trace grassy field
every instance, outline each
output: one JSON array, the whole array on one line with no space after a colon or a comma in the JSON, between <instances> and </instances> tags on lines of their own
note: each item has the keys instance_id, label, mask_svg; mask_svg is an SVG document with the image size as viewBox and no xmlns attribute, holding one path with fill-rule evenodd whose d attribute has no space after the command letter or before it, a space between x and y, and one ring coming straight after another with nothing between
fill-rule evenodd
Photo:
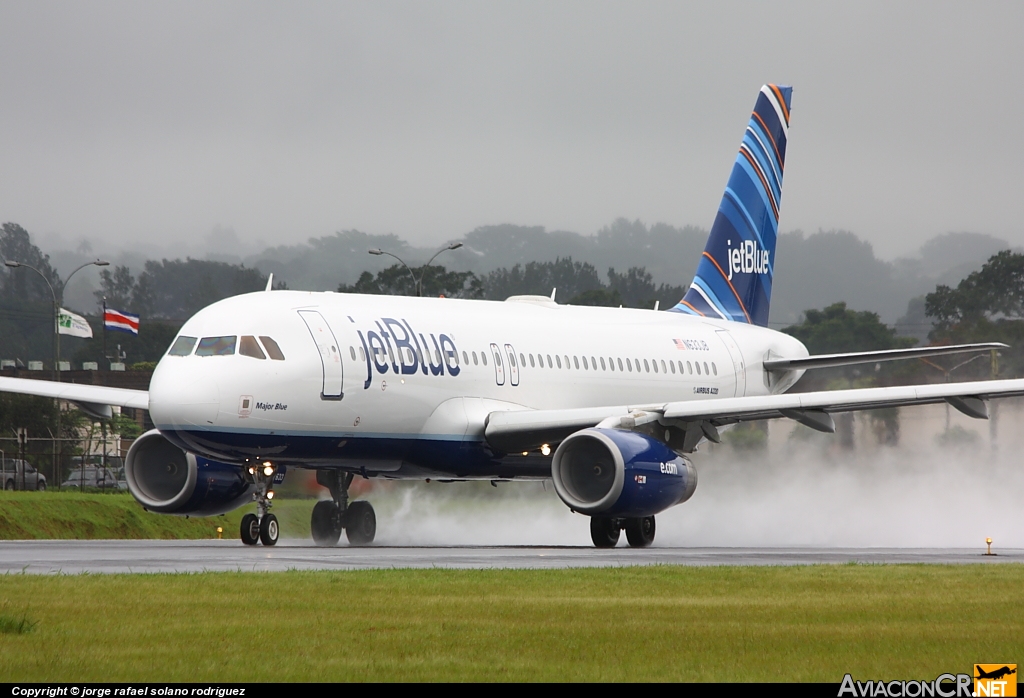
<instances>
[{"instance_id":1,"label":"grassy field","mask_svg":"<svg viewBox=\"0 0 1024 698\"><path fill-rule=\"evenodd\" d=\"M50 576L12 575L0 578L0 681L396 681L415 680L758 681L840 681L846 671L863 680L884 678L931 679L943 672L969 672L974 662L1019 662L1024 656L1024 565L916 566L841 566L717 568L660 567L540 571L453 570Z\"/></svg>"},{"instance_id":2,"label":"grassy field","mask_svg":"<svg viewBox=\"0 0 1024 698\"><path fill-rule=\"evenodd\" d=\"M223 516L204 518L189 518L148 513L127 493L84 493L64 491L28 492L0 491L0 540L37 539L185 539L216 538L216 527L222 526L224 538L237 538L241 516L256 509L252 504ZM308 537L310 513L315 503L314 499L276 499L272 511L279 519L283 536Z\"/></svg>"}]
</instances>

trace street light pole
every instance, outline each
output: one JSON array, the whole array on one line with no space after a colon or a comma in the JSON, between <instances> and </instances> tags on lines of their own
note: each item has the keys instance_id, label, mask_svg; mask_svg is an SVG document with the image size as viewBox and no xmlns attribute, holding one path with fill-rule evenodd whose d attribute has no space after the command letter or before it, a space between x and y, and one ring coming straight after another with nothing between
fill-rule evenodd
<instances>
[{"instance_id":1,"label":"street light pole","mask_svg":"<svg viewBox=\"0 0 1024 698\"><path fill-rule=\"evenodd\" d=\"M405 267L414 283L414 288L418 297L422 297L422 280L426 270L437 256L446 251L458 249L464 245L460 242L455 242L448 245L438 250L421 268L420 275L418 279L411 269L401 258L394 254L378 248L374 249L368 250L369 254L377 256L386 255L394 258Z\"/></svg>"},{"instance_id":2,"label":"street light pole","mask_svg":"<svg viewBox=\"0 0 1024 698\"><path fill-rule=\"evenodd\" d=\"M409 266L399 257L392 253L384 251L378 248L369 250L368 253L376 256L387 255L394 258L405 267L413 281L414 285L414 290L417 286L418 282L416 277Z\"/></svg>"},{"instance_id":3,"label":"street light pole","mask_svg":"<svg viewBox=\"0 0 1024 698\"><path fill-rule=\"evenodd\" d=\"M59 299L51 283L41 271L27 264L11 260L5 261L5 266L12 268L18 268L22 267L30 269L39 275L44 281L51 292L53 303L54 335L53 345L54 349L54 364L57 382L61 382L60 361L60 350L59 313L64 289L76 272L88 266L108 266L109 262L97 259L83 264L73 270L66 279L62 288L61 298Z\"/></svg>"},{"instance_id":4,"label":"street light pole","mask_svg":"<svg viewBox=\"0 0 1024 698\"><path fill-rule=\"evenodd\" d=\"M54 336L51 343L53 347L54 361L54 369L57 373L57 381L60 382L59 363L59 327L58 304L56 294L51 284L44 274L33 266L10 260L6 260L4 265L10 268L27 268L38 274L46 284L51 293L52 301L53 327Z\"/></svg>"},{"instance_id":5,"label":"street light pole","mask_svg":"<svg viewBox=\"0 0 1024 698\"><path fill-rule=\"evenodd\" d=\"M437 256L446 251L458 249L464 245L460 242L452 243L436 252L421 269L419 284L417 288L417 295L422 297L422 282L424 274L431 263Z\"/></svg>"},{"instance_id":6,"label":"street light pole","mask_svg":"<svg viewBox=\"0 0 1024 698\"><path fill-rule=\"evenodd\" d=\"M34 267L16 261L6 260L4 265L10 268L16 268L23 267L28 268L37 273L44 281L51 292L53 302L54 338L53 342L54 348L54 364L57 382L61 382L60 361L60 348L59 315L60 303L53 287L43 273ZM59 487L61 477L55 470L61 464L61 455L60 450L62 434L62 423L60 403L59 399L56 403L57 409L57 433L55 449L57 465L52 472ZM63 292L72 276L83 268L90 265L101 266L108 266L109 262L97 259L93 261L82 264L71 272L66 279L62 288L61 301Z\"/></svg>"}]
</instances>

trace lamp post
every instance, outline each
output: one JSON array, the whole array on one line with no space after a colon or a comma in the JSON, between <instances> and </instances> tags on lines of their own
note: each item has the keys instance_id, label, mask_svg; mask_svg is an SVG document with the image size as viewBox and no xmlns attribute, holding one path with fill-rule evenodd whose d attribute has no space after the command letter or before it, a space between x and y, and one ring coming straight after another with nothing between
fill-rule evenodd
<instances>
[{"instance_id":1,"label":"lamp post","mask_svg":"<svg viewBox=\"0 0 1024 698\"><path fill-rule=\"evenodd\" d=\"M59 341L58 308L56 294L51 284L44 274L34 267L16 261L6 260L4 265L10 268L27 268L35 272L43 279L51 293L52 301L53 326L54 336L51 343L53 347L54 361L54 368L57 372L57 380L60 381L59 366Z\"/></svg>"},{"instance_id":2,"label":"lamp post","mask_svg":"<svg viewBox=\"0 0 1024 698\"><path fill-rule=\"evenodd\" d=\"M57 382L61 382L60 364L59 311L63 293L72 276L86 266L108 266L109 262L97 259L83 264L73 270L68 276L62 288L61 300L60 302L52 285L43 273L34 267L13 260L5 260L4 265L10 268L16 268L25 267L37 273L44 281L51 292L53 302L54 338L54 364ZM61 460L60 446L62 435L60 402L57 400L57 433L55 450L56 456L56 463L53 474L59 488L61 480L60 475L55 469L60 466Z\"/></svg>"},{"instance_id":3,"label":"lamp post","mask_svg":"<svg viewBox=\"0 0 1024 698\"><path fill-rule=\"evenodd\" d=\"M28 268L38 274L44 281L51 292L53 303L54 335L53 345L54 349L54 364L57 382L61 382L60 366L59 311L63 296L59 299L52 285L43 273L34 267L17 261L7 260L4 265L11 268ZM66 287L75 273L88 266L108 266L109 262L97 259L83 264L73 270L68 276L61 291Z\"/></svg>"},{"instance_id":4,"label":"lamp post","mask_svg":"<svg viewBox=\"0 0 1024 698\"><path fill-rule=\"evenodd\" d=\"M386 255L394 258L405 267L413 281L417 297L422 296L422 279L426 270L437 256L446 251L458 249L464 245L460 242L456 242L448 245L437 251L421 268L419 279L416 277L412 270L401 258L394 254L378 248L374 249L368 250L369 254L377 256Z\"/></svg>"}]
</instances>

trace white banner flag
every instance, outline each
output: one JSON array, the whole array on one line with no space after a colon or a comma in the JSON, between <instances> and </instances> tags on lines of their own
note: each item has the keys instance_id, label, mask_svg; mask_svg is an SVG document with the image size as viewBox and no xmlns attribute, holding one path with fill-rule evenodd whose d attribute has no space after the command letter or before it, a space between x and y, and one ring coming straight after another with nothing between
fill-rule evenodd
<instances>
[{"instance_id":1,"label":"white banner flag","mask_svg":"<svg viewBox=\"0 0 1024 698\"><path fill-rule=\"evenodd\" d=\"M68 310L61 308L58 323L59 333L78 337L91 338L94 336L90 325L84 318Z\"/></svg>"}]
</instances>

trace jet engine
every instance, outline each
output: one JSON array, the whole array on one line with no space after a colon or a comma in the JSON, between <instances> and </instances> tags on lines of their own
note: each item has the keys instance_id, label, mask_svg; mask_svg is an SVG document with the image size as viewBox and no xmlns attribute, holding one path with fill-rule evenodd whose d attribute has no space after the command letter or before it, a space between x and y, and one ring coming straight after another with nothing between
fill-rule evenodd
<instances>
[{"instance_id":1,"label":"jet engine","mask_svg":"<svg viewBox=\"0 0 1024 698\"><path fill-rule=\"evenodd\" d=\"M640 433L613 429L588 428L572 434L559 445L552 459L552 478L557 493L564 503L576 512L600 517L648 517L687 500L693 495L697 484L697 472L689 460L678 455L662 442Z\"/></svg>"},{"instance_id":2,"label":"jet engine","mask_svg":"<svg viewBox=\"0 0 1024 698\"><path fill-rule=\"evenodd\" d=\"M154 429L140 436L129 449L125 462L126 479L131 494L148 511L167 514L209 516L226 513L250 501L256 485L246 480L242 467L210 460L184 451L167 440L159 431Z\"/></svg>"}]
</instances>

